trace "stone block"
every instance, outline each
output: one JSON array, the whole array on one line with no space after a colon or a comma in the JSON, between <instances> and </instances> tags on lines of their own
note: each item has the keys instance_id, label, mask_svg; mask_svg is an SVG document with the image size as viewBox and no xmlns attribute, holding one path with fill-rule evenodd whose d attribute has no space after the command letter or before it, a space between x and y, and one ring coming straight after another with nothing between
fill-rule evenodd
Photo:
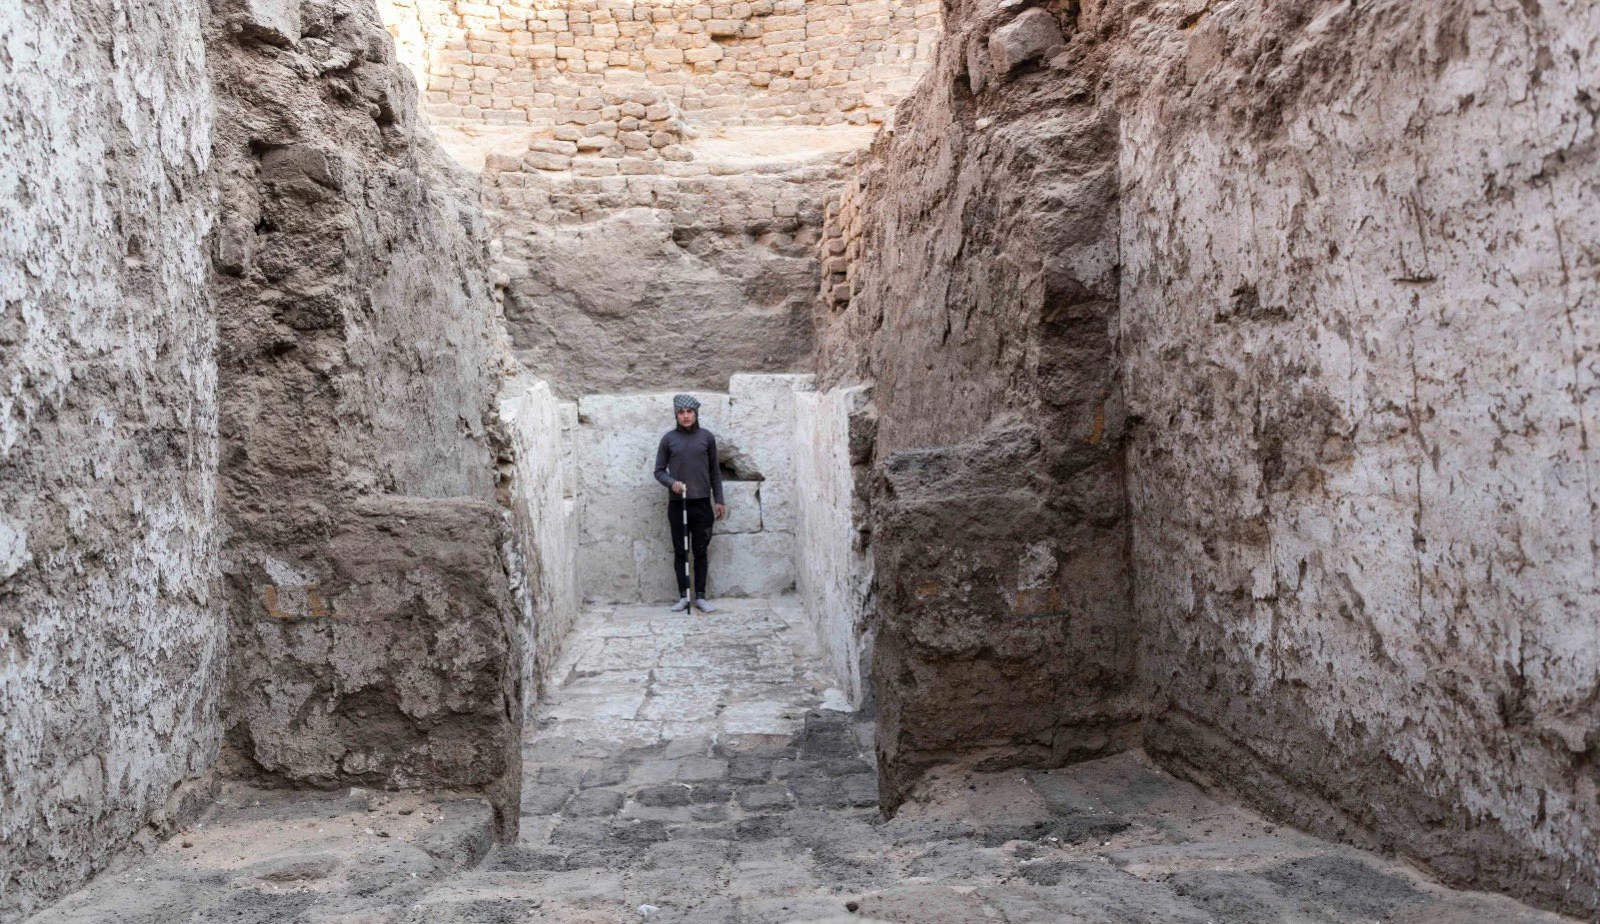
<instances>
[{"instance_id":1,"label":"stone block","mask_svg":"<svg viewBox=\"0 0 1600 924\"><path fill-rule=\"evenodd\" d=\"M570 156L539 151L530 151L523 159L523 164L526 169L550 171L561 171L570 169L572 162L572 157Z\"/></svg>"},{"instance_id":2,"label":"stone block","mask_svg":"<svg viewBox=\"0 0 1600 924\"><path fill-rule=\"evenodd\" d=\"M746 756L737 756L730 759L729 779L735 782L754 783L766 782L772 775L772 760L767 758Z\"/></svg>"},{"instance_id":3,"label":"stone block","mask_svg":"<svg viewBox=\"0 0 1600 924\"><path fill-rule=\"evenodd\" d=\"M761 493L763 528L769 530L794 530L793 506L795 389L810 390L812 379L809 375L776 374L732 375L729 380L731 421L730 436L765 479Z\"/></svg>"},{"instance_id":4,"label":"stone block","mask_svg":"<svg viewBox=\"0 0 1600 924\"><path fill-rule=\"evenodd\" d=\"M696 64L714 62L722 59L724 55L723 49L719 46L714 44L707 47L689 49L684 54L684 59L687 63Z\"/></svg>"},{"instance_id":5,"label":"stone block","mask_svg":"<svg viewBox=\"0 0 1600 924\"><path fill-rule=\"evenodd\" d=\"M584 491L579 497L580 536L584 542L598 542L627 539L658 538L667 541L669 525L665 513L668 492L651 477L649 461L636 466L634 474L637 484L610 484L604 487Z\"/></svg>"},{"instance_id":6,"label":"stone block","mask_svg":"<svg viewBox=\"0 0 1600 924\"><path fill-rule=\"evenodd\" d=\"M767 784L748 787L740 791L737 798L739 805L749 811L784 811L792 807L788 787L783 784Z\"/></svg>"},{"instance_id":7,"label":"stone block","mask_svg":"<svg viewBox=\"0 0 1600 924\"><path fill-rule=\"evenodd\" d=\"M588 817L612 815L618 812L623 805L624 797L622 793L613 789L590 789L580 792L566 807L563 813L576 817Z\"/></svg>"},{"instance_id":8,"label":"stone block","mask_svg":"<svg viewBox=\"0 0 1600 924\"><path fill-rule=\"evenodd\" d=\"M596 177L603 176L616 176L619 172L619 167L614 161L604 160L581 159L574 161L572 171L575 175Z\"/></svg>"},{"instance_id":9,"label":"stone block","mask_svg":"<svg viewBox=\"0 0 1600 924\"><path fill-rule=\"evenodd\" d=\"M577 153L578 147L575 142L555 139L539 139L531 143L529 152L545 153L569 157Z\"/></svg>"},{"instance_id":10,"label":"stone block","mask_svg":"<svg viewBox=\"0 0 1600 924\"><path fill-rule=\"evenodd\" d=\"M728 762L722 759L702 757L689 757L679 760L675 779L681 781L708 781L725 779L728 771Z\"/></svg>"},{"instance_id":11,"label":"stone block","mask_svg":"<svg viewBox=\"0 0 1600 924\"><path fill-rule=\"evenodd\" d=\"M792 590L795 583L793 557L793 538L791 533L764 531L759 533L725 534L713 538L710 550L709 596L743 597L747 596L762 597L775 596Z\"/></svg>"},{"instance_id":12,"label":"stone block","mask_svg":"<svg viewBox=\"0 0 1600 924\"><path fill-rule=\"evenodd\" d=\"M676 581L676 570L669 533L665 533L661 538L635 539L632 545L632 553L637 582L636 601L646 603L670 602L679 598ZM713 567L712 576L708 576L708 581L714 581L714 568L717 558L716 541L714 537L710 554ZM709 592L715 593L715 586L713 582Z\"/></svg>"},{"instance_id":13,"label":"stone block","mask_svg":"<svg viewBox=\"0 0 1600 924\"><path fill-rule=\"evenodd\" d=\"M616 176L619 172L615 160L573 160L573 173L577 176Z\"/></svg>"},{"instance_id":14,"label":"stone block","mask_svg":"<svg viewBox=\"0 0 1600 924\"><path fill-rule=\"evenodd\" d=\"M557 813L571 795L571 790L568 786L534 783L524 788L521 799L521 812L525 815L547 815Z\"/></svg>"},{"instance_id":15,"label":"stone block","mask_svg":"<svg viewBox=\"0 0 1600 924\"><path fill-rule=\"evenodd\" d=\"M669 783L677 778L678 764L677 759L661 759L657 758L643 761L633 767L630 778L634 782L644 784L654 784Z\"/></svg>"},{"instance_id":16,"label":"stone block","mask_svg":"<svg viewBox=\"0 0 1600 924\"><path fill-rule=\"evenodd\" d=\"M644 50L642 56L646 63L657 68L673 65L684 64L684 50L673 48L649 48Z\"/></svg>"},{"instance_id":17,"label":"stone block","mask_svg":"<svg viewBox=\"0 0 1600 924\"><path fill-rule=\"evenodd\" d=\"M444 802L440 807L443 817L418 836L414 844L423 851L453 871L478 865L494 846L495 836L495 812L489 804L474 798Z\"/></svg>"},{"instance_id":18,"label":"stone block","mask_svg":"<svg viewBox=\"0 0 1600 924\"><path fill-rule=\"evenodd\" d=\"M691 804L691 790L689 786L681 783L669 782L643 788L634 794L634 800L641 806L656 808L682 807Z\"/></svg>"},{"instance_id":19,"label":"stone block","mask_svg":"<svg viewBox=\"0 0 1600 924\"><path fill-rule=\"evenodd\" d=\"M691 799L694 804L700 806L710 806L727 802L733 794L733 788L727 784L720 782L703 782L694 784L690 787Z\"/></svg>"},{"instance_id":20,"label":"stone block","mask_svg":"<svg viewBox=\"0 0 1600 924\"><path fill-rule=\"evenodd\" d=\"M1044 54L1047 50L1065 43L1055 17L1045 9L1036 7L1025 11L1009 23L996 29L989 37L988 49L992 72L997 79L1004 80L1019 66Z\"/></svg>"},{"instance_id":21,"label":"stone block","mask_svg":"<svg viewBox=\"0 0 1600 924\"><path fill-rule=\"evenodd\" d=\"M584 601L602 603L635 602L639 600L639 583L635 566L632 540L580 543L578 557L579 585Z\"/></svg>"},{"instance_id":22,"label":"stone block","mask_svg":"<svg viewBox=\"0 0 1600 924\"><path fill-rule=\"evenodd\" d=\"M727 506L727 517L716 524L715 532L728 534L760 532L762 525L758 494L761 483L750 481L724 481L724 493Z\"/></svg>"},{"instance_id":23,"label":"stone block","mask_svg":"<svg viewBox=\"0 0 1600 924\"><path fill-rule=\"evenodd\" d=\"M615 786L624 783L628 778L630 766L625 763L613 763L585 771L580 780L580 787L586 789L601 786Z\"/></svg>"}]
</instances>

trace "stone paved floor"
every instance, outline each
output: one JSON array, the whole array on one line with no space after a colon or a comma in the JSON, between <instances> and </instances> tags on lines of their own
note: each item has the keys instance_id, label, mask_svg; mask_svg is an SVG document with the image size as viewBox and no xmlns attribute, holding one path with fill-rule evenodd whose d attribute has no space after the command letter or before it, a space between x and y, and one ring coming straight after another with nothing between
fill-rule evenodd
<instances>
[{"instance_id":1,"label":"stone paved floor","mask_svg":"<svg viewBox=\"0 0 1600 924\"><path fill-rule=\"evenodd\" d=\"M1137 752L1047 773L941 772L889 822L876 811L870 725L843 711L795 602L726 600L724 611L707 618L671 613L660 607L620 607L589 612L572 638L527 746L521 839L491 849L484 805L359 791L310 798L233 788L204 828L174 839L137 867L110 873L35 920L39 922L310 922L440 924L683 922L1326 922L1558 922L1499 896L1445 890L1403 864L1308 837L1211 798L1155 769Z\"/></svg>"}]
</instances>

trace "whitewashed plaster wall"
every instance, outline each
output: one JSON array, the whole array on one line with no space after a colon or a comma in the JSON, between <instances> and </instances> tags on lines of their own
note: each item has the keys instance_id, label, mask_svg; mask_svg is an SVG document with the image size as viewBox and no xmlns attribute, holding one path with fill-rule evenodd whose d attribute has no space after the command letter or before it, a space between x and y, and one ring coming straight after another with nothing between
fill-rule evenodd
<instances>
[{"instance_id":1,"label":"whitewashed plaster wall","mask_svg":"<svg viewBox=\"0 0 1600 924\"><path fill-rule=\"evenodd\" d=\"M163 835L195 809L218 745L219 655L225 632L214 581L218 572L216 334L207 284L205 174L212 146L212 102L197 5L171 0L119 4L8 0L0 8L0 260L0 921L26 913L102 868L132 839Z\"/></svg>"},{"instance_id":2,"label":"whitewashed plaster wall","mask_svg":"<svg viewBox=\"0 0 1600 924\"><path fill-rule=\"evenodd\" d=\"M531 722L539 699L536 695L579 613L576 436L578 415L576 402L558 400L545 381L518 379L499 402L501 421L511 445L510 476L504 479L516 548L505 556L521 572L515 576L522 623L524 718Z\"/></svg>"},{"instance_id":3,"label":"whitewashed plaster wall","mask_svg":"<svg viewBox=\"0 0 1600 924\"><path fill-rule=\"evenodd\" d=\"M578 570L582 599L596 603L667 602L677 598L665 492L652 475L659 438L673 426L672 393L632 395L591 395L580 398L577 436L579 545ZM811 388L811 376L783 374L731 375L728 393L692 392L702 403L700 422L717 436L723 465L742 474L759 473L761 480L734 480L725 472L724 489L729 515L717 524L710 550L709 596L772 596L794 590L794 394Z\"/></svg>"},{"instance_id":4,"label":"whitewashed plaster wall","mask_svg":"<svg viewBox=\"0 0 1600 924\"><path fill-rule=\"evenodd\" d=\"M1243 794L1281 818L1418 858L1451 881L1498 888L1592 919L1600 903L1600 449L1600 249L1599 7L1590 3L1380 3L1307 5L1293 14L1265 3L1217 4L1187 30L1176 7L1128 25L1140 39L1120 120L1121 334L1130 420L1127 480L1142 668L1173 707L1151 726L1145 749L1169 766Z\"/></svg>"},{"instance_id":5,"label":"whitewashed plaster wall","mask_svg":"<svg viewBox=\"0 0 1600 924\"><path fill-rule=\"evenodd\" d=\"M794 492L803 502L795 505L796 578L799 597L821 641L834 675L854 706L864 705L872 639L866 621L871 600L872 560L865 524L868 493L866 455L870 453L872 422L869 385L820 391L795 393Z\"/></svg>"}]
</instances>

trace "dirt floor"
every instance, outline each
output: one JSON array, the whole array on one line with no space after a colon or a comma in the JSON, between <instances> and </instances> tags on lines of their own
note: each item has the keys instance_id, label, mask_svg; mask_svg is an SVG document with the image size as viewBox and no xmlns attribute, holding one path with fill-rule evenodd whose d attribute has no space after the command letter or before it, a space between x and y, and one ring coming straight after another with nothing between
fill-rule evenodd
<instances>
[{"instance_id":1,"label":"dirt floor","mask_svg":"<svg viewBox=\"0 0 1600 924\"><path fill-rule=\"evenodd\" d=\"M112 871L33 920L39 924L91 922L345 922L620 924L624 922L1367 922L1526 922L1562 920L1498 896L1449 890L1400 862L1322 841L1220 802L1156 769L1138 752L1049 772L982 774L951 767L933 777L891 821L877 812L871 724L843 709L797 602L727 600L714 616L675 615L659 607L615 607L585 614L527 743L520 840L494 846L488 807L477 801L361 791L319 796L230 788L203 823L129 868Z\"/></svg>"}]
</instances>

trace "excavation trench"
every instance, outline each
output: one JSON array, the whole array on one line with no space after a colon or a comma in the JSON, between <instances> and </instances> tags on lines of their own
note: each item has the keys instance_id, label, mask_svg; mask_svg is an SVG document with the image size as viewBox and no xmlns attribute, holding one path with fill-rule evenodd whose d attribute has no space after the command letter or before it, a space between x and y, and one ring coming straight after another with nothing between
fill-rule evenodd
<instances>
[{"instance_id":1,"label":"excavation trench","mask_svg":"<svg viewBox=\"0 0 1600 924\"><path fill-rule=\"evenodd\" d=\"M1498 896L1446 890L1405 864L1317 839L1213 798L1161 771L1138 751L1051 771L984 773L959 764L936 771L890 821L879 811L871 716L851 710L798 598L771 598L721 598L717 614L672 613L662 604L587 605L576 623L524 738L519 835L496 844L491 810L480 800L357 789L319 796L229 785L203 820L134 867L115 871L33 919L38 924L126 921L351 921L469 924L497 921L638 922L986 921L1132 920L1149 922L1423 920L1560 921Z\"/></svg>"},{"instance_id":2,"label":"excavation trench","mask_svg":"<svg viewBox=\"0 0 1600 924\"><path fill-rule=\"evenodd\" d=\"M676 610L664 490L651 476L656 443L672 419L672 394L597 394L565 402L543 381L520 378L502 395L499 411L514 451L504 499L512 515L513 582L523 613L525 700L515 823L478 794L354 787L321 794L227 782L201 817L138 863L109 873L32 919L37 924L86 924L105 920L459 922L710 922L1145 921L1562 920L1500 896L1454 891L1395 859L1328 842L1222 801L1163 771L1138 748L1058 769L996 768L993 749L951 755L887 804L872 702L870 529L861 451L874 423L869 389L816 390L810 375L735 374L724 392L698 392L702 425L720 436L729 513L711 542L713 613ZM898 464L960 474L946 451Z\"/></svg>"},{"instance_id":3,"label":"excavation trench","mask_svg":"<svg viewBox=\"0 0 1600 924\"><path fill-rule=\"evenodd\" d=\"M1156 921L1549 920L1482 887L1574 915L1600 910L1600 691L1597 335L1596 5L1578 2L854 0L148 0L124 5L7 0L0 16L0 165L0 636L0 919L55 921ZM649 472L676 393L693 393L721 444L729 512L711 543L711 613L678 613L664 491Z\"/></svg>"}]
</instances>

